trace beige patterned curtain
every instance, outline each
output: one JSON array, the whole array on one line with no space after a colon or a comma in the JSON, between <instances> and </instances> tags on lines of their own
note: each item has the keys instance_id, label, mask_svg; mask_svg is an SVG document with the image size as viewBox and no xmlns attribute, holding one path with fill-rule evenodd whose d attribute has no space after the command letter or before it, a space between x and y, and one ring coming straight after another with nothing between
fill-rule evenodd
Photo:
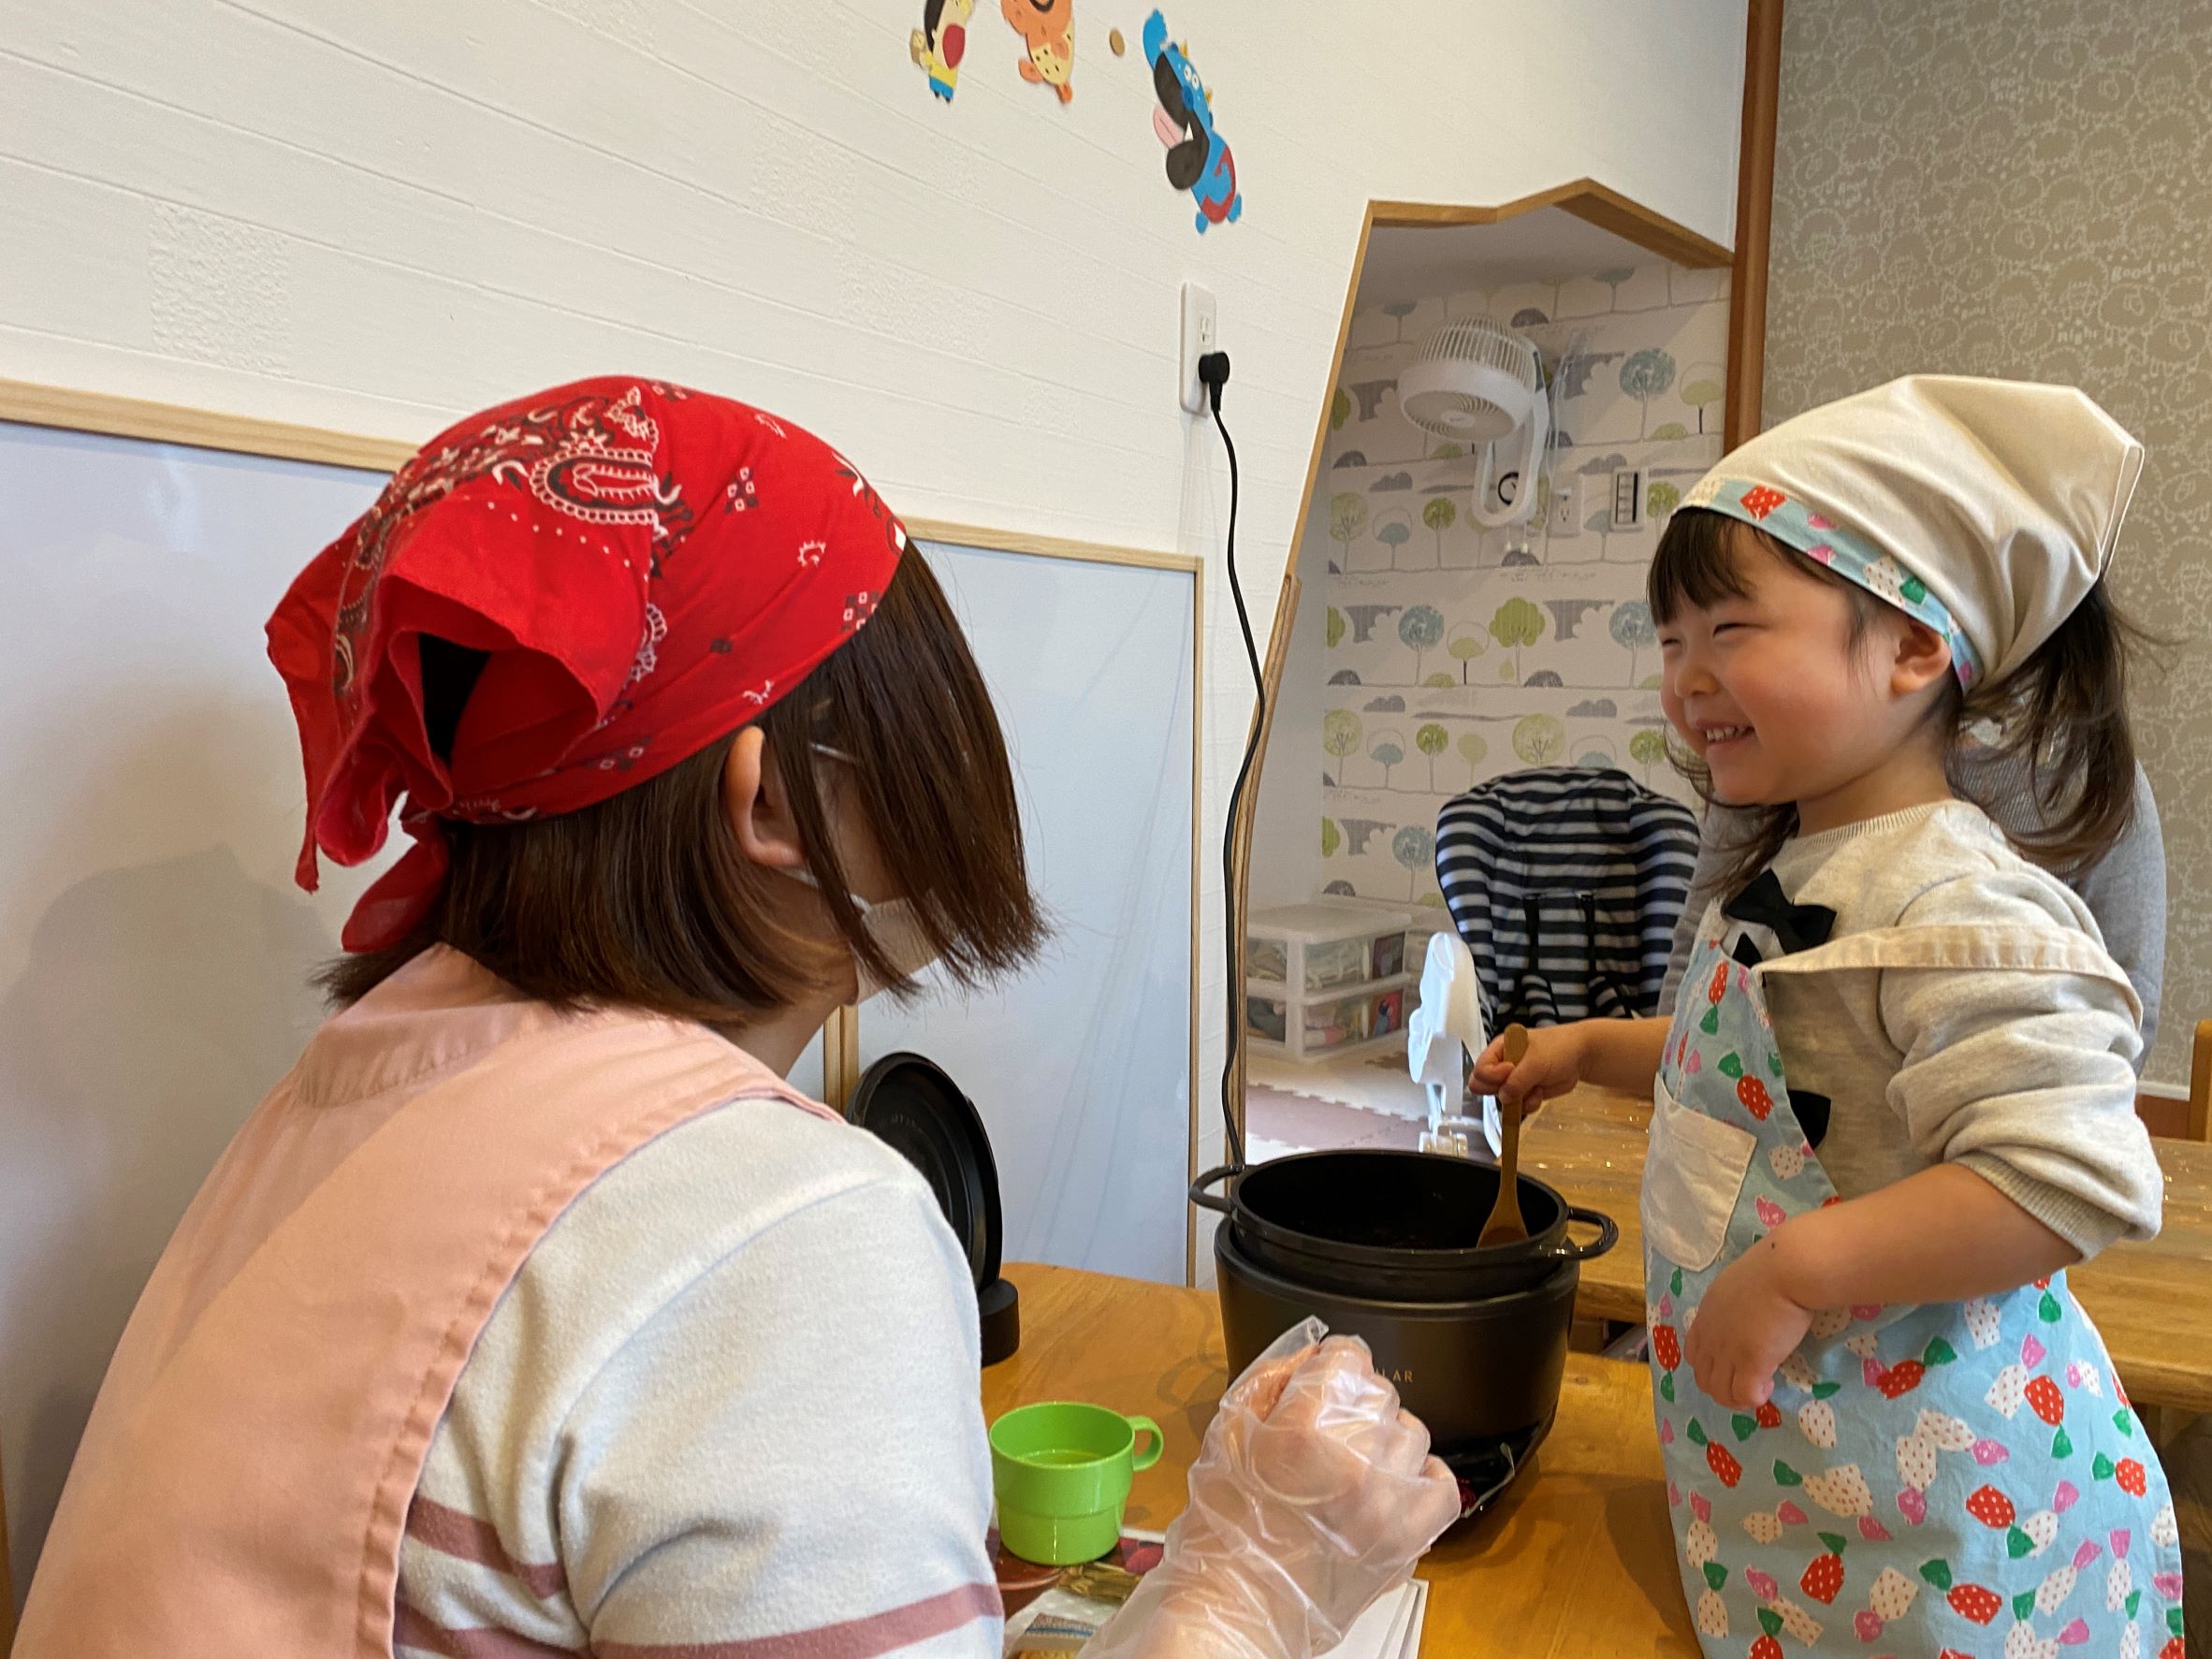
<instances>
[{"instance_id":1,"label":"beige patterned curtain","mask_svg":"<svg viewBox=\"0 0 2212 1659\"><path fill-rule=\"evenodd\" d=\"M2139 618L2188 643L2165 676L2147 675L2135 694L2135 728L2163 815L2171 890L2164 1014L2147 1081L2185 1088L2195 1022L2212 1015L2212 817L2200 809L2212 788L2212 4L2189 0L1787 0L1783 51L1765 388L1768 423L1905 371L1948 371L2077 383L2146 442L2149 457L2113 576L2118 595Z\"/></svg>"}]
</instances>

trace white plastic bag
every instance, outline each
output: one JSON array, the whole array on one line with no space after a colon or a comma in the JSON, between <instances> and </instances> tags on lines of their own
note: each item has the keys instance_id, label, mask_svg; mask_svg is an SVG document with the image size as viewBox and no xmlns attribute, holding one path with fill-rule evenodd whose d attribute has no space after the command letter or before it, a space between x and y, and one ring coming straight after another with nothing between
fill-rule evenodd
<instances>
[{"instance_id":1,"label":"white plastic bag","mask_svg":"<svg viewBox=\"0 0 2212 1659\"><path fill-rule=\"evenodd\" d=\"M1470 951L1456 932L1439 931L1430 937L1422 970L1419 1004L1407 1020L1409 1072L1424 1087L1429 1097L1429 1127L1422 1139L1422 1150L1466 1154L1465 1134L1475 1120L1467 1116L1467 1080L1471 1061L1488 1046L1487 1011ZM1493 1155L1498 1151L1499 1131L1494 1097L1481 1098L1481 1122Z\"/></svg>"}]
</instances>

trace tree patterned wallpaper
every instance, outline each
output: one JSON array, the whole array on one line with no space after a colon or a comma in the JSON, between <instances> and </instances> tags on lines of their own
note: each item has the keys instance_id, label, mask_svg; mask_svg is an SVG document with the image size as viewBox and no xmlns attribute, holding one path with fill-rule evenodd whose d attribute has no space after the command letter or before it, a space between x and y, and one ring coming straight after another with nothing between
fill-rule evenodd
<instances>
[{"instance_id":1,"label":"tree patterned wallpaper","mask_svg":"<svg viewBox=\"0 0 2212 1659\"><path fill-rule=\"evenodd\" d=\"M1433 829L1441 807L1474 783L1521 767L1564 763L1615 765L1673 795L1694 798L1665 760L1655 629L1641 595L1657 532L1683 492L1720 455L1727 311L1727 273L1650 263L1589 275L1361 309L1355 313L1335 396L1316 520L1329 537L1324 662L1322 873L1330 892L1441 905L1433 870ZM1431 327L1466 314L1488 314L1527 334L1558 375L1557 430L1540 483L1537 523L1485 531L1469 515L1477 458L1422 434L1398 413L1395 380ZM1624 466L1643 469L1643 525L1623 533L1612 530L1612 473ZM1552 503L1565 502L1570 529L1552 528Z\"/></svg>"},{"instance_id":2,"label":"tree patterned wallpaper","mask_svg":"<svg viewBox=\"0 0 2212 1659\"><path fill-rule=\"evenodd\" d=\"M2212 661L2200 647L2212 621L2212 557L2205 524L2212 501L2212 132L2204 91L2212 56L2212 8L2198 0L2149 0L2121 7L2059 0L1789 0L1784 20L1764 394L1768 423L1907 371L1946 371L2067 382L2084 386L2147 444L2147 463L2113 568L2117 593L2136 616L2183 643L2169 670L2137 684L2134 727L2162 814L2171 891L2163 1022L2146 1078L2166 1087L2186 1088L2192 1032L2212 998L2212 822L2189 809L2212 792Z\"/></svg>"}]
</instances>

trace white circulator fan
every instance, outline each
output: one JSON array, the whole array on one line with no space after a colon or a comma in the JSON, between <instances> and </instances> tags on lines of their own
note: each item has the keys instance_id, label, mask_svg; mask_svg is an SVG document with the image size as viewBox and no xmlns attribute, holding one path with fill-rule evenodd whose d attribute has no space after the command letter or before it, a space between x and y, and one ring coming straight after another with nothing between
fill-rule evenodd
<instances>
[{"instance_id":1,"label":"white circulator fan","mask_svg":"<svg viewBox=\"0 0 2212 1659\"><path fill-rule=\"evenodd\" d=\"M1494 529L1528 521L1536 508L1535 481L1550 430L1549 398L1536 348L1529 340L1488 317L1470 317L1448 323L1432 331L1422 342L1415 360L1400 374L1397 389L1401 411L1410 422L1433 436L1479 448L1480 459L1471 511L1478 523ZM1489 507L1500 444L1519 432L1518 462L1505 470L1519 472L1520 487L1512 502L1496 511Z\"/></svg>"}]
</instances>

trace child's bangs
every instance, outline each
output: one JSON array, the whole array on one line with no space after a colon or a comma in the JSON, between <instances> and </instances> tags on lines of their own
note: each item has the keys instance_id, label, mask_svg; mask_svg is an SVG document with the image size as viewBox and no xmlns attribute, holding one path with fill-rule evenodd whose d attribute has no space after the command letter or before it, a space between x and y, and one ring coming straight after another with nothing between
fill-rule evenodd
<instances>
[{"instance_id":1,"label":"child's bangs","mask_svg":"<svg viewBox=\"0 0 2212 1659\"><path fill-rule=\"evenodd\" d=\"M1708 608L1725 599L1748 597L1748 590L1738 565L1739 521L1710 510L1692 508L1674 513L1661 537L1647 579L1647 597L1653 618L1664 625L1684 607Z\"/></svg>"}]
</instances>

